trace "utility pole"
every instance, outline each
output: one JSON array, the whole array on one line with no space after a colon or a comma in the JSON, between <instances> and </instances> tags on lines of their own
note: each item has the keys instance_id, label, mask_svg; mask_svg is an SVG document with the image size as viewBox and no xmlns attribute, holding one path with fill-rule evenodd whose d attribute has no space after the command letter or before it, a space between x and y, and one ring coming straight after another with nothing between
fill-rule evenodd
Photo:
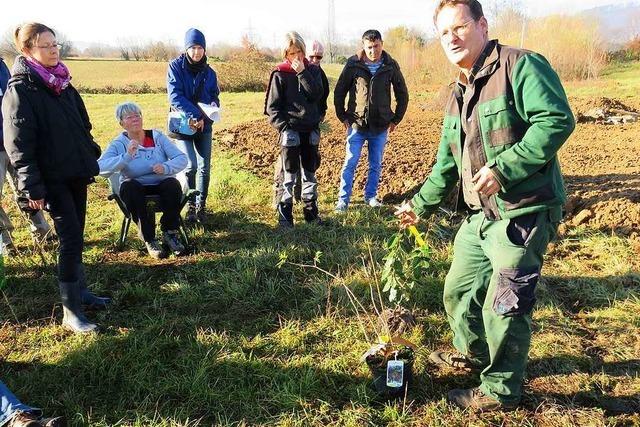
<instances>
[{"instance_id":1,"label":"utility pole","mask_svg":"<svg viewBox=\"0 0 640 427\"><path fill-rule=\"evenodd\" d=\"M527 17L526 12L525 12L522 17L522 27L521 31L520 48L524 48L524 44L526 29L527 21Z\"/></svg>"},{"instance_id":2,"label":"utility pole","mask_svg":"<svg viewBox=\"0 0 640 427\"><path fill-rule=\"evenodd\" d=\"M328 14L327 37L327 50L329 54L329 58L331 63L333 63L335 59L335 22L335 4L334 0L328 0Z\"/></svg>"}]
</instances>

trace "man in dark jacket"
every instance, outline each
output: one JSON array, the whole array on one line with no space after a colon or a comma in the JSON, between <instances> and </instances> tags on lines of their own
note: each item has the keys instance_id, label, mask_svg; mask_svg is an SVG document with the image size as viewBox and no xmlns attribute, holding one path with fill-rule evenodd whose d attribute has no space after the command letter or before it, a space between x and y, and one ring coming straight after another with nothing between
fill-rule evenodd
<instances>
[{"instance_id":1,"label":"man in dark jacket","mask_svg":"<svg viewBox=\"0 0 640 427\"><path fill-rule=\"evenodd\" d=\"M382 35L376 30L368 30L362 35L363 50L348 59L334 90L334 101L337 118L344 124L347 133L346 158L341 174L341 180L336 212L346 212L351 196L354 176L364 142L367 141L368 147L369 170L364 193L365 204L374 207L382 206L376 197L381 171L384 148L387 140L388 132L393 132L404 116L409 100L408 91L398 63L383 49ZM391 109L391 87L393 87L396 103L395 111ZM345 100L349 94L347 107L345 109Z\"/></svg>"},{"instance_id":2,"label":"man in dark jacket","mask_svg":"<svg viewBox=\"0 0 640 427\"><path fill-rule=\"evenodd\" d=\"M436 163L418 194L396 212L404 226L416 224L419 218L431 215L459 181L458 204L467 214L455 238L453 262L445 281L443 296L446 313L454 334L453 345L457 351L434 351L429 358L438 365L480 372L480 384L478 388L450 390L448 400L461 407L485 411L513 408L519 403L531 338L532 311L546 247L555 234L566 198L557 153L574 129L575 122L560 80L545 58L536 53L506 46L488 38L488 24L478 0L441 0L435 11L435 22L445 54L461 71L448 100Z\"/></svg>"}]
</instances>

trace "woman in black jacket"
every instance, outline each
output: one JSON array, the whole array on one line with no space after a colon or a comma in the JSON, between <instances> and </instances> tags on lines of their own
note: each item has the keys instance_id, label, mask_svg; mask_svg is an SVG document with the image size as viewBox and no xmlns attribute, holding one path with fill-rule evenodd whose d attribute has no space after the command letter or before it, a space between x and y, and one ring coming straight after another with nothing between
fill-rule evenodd
<instances>
[{"instance_id":1,"label":"woman in black jacket","mask_svg":"<svg viewBox=\"0 0 640 427\"><path fill-rule=\"evenodd\" d=\"M110 301L106 298L95 297L87 288L82 262L83 236L85 221L88 184L92 182L99 171L97 160L100 154L100 147L94 142L90 132L91 126L85 106L77 91L70 83L69 71L59 59L59 44L52 29L40 23L29 23L17 28L14 35L16 48L23 54L16 58L7 90L2 103L5 148L18 176L18 190L24 195L27 209L45 209L49 211L59 237L58 280L64 312L63 325L75 332L93 332L98 326L86 319L80 304L88 304L101 309Z\"/></svg>"},{"instance_id":2,"label":"woman in black jacket","mask_svg":"<svg viewBox=\"0 0 640 427\"><path fill-rule=\"evenodd\" d=\"M282 50L283 62L272 72L265 102L265 114L269 116L270 124L280 132L279 143L281 151L282 167L284 174L281 195L276 184L276 198L279 226L284 227L293 227L293 198L296 176L301 166L303 212L306 222L319 222L317 203L317 184L315 173L321 162L318 147L320 139L319 126L321 115L319 106L323 93L323 88L319 67L310 63L305 57L305 44L301 36L296 32L288 32L285 37L285 43Z\"/></svg>"}]
</instances>

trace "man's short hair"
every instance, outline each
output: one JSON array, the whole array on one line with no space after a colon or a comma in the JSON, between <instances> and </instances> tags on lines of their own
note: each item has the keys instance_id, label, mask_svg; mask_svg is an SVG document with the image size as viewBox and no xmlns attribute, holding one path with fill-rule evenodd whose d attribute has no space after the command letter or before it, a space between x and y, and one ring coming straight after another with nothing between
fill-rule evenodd
<instances>
[{"instance_id":1,"label":"man's short hair","mask_svg":"<svg viewBox=\"0 0 640 427\"><path fill-rule=\"evenodd\" d=\"M365 31L362 36L362 40L365 41L376 42L374 41L378 40L382 41L382 36L381 34L378 30L372 29Z\"/></svg>"},{"instance_id":2,"label":"man's short hair","mask_svg":"<svg viewBox=\"0 0 640 427\"><path fill-rule=\"evenodd\" d=\"M459 4L465 5L469 8L472 18L477 21L484 16L483 10L482 6L478 0L441 0L435 9L433 19L435 25L437 17L441 10L445 7L454 7Z\"/></svg>"}]
</instances>

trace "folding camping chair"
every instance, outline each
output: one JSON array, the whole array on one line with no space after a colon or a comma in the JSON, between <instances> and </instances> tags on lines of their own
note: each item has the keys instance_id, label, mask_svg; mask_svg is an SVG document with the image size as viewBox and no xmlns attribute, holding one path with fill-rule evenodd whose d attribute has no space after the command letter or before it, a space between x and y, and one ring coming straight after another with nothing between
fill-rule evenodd
<instances>
[{"instance_id":1,"label":"folding camping chair","mask_svg":"<svg viewBox=\"0 0 640 427\"><path fill-rule=\"evenodd\" d=\"M109 182L111 193L108 197L108 200L114 200L117 204L124 216L120 231L120 235L116 244L116 249L119 251L123 250L132 219L131 215L119 194L120 186L120 173L117 172L112 174L107 178ZM182 173L176 176L182 186L183 192L183 196L180 206L180 212L189 200L194 200L201 193L196 190L189 190L185 175ZM144 197L146 198L147 212L155 214L162 211L161 201L159 195L148 195ZM191 245L184 222L180 215L180 222L179 231L184 243L186 253L191 249Z\"/></svg>"}]
</instances>

